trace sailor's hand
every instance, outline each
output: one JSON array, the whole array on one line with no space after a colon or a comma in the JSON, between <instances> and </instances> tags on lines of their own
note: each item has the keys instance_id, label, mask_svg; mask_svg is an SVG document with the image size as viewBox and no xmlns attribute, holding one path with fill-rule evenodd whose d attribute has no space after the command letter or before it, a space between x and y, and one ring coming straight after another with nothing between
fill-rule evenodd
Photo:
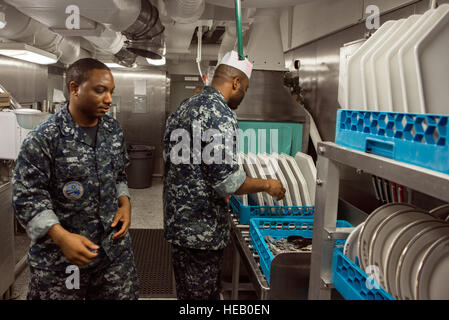
<instances>
[{"instance_id":1,"label":"sailor's hand","mask_svg":"<svg viewBox=\"0 0 449 320\"><path fill-rule=\"evenodd\" d=\"M120 239L124 237L128 231L131 224L131 206L128 197L124 196L119 198L119 208L113 221L111 227L114 228L118 225L120 227L119 231L115 233L112 237L112 239Z\"/></svg>"},{"instance_id":2,"label":"sailor's hand","mask_svg":"<svg viewBox=\"0 0 449 320\"><path fill-rule=\"evenodd\" d=\"M283 186L281 182L277 180L272 179L268 179L267 182L266 192L270 195L276 198L277 200L278 201L284 198L286 190Z\"/></svg>"},{"instance_id":3,"label":"sailor's hand","mask_svg":"<svg viewBox=\"0 0 449 320\"><path fill-rule=\"evenodd\" d=\"M92 252L100 248L99 246L95 244L85 237L77 234L71 233L64 229L61 225L57 224L50 228L48 234L52 239L61 249L64 255L68 260L71 263L78 266L83 266L91 263L94 258L98 256L98 253Z\"/></svg>"}]
</instances>

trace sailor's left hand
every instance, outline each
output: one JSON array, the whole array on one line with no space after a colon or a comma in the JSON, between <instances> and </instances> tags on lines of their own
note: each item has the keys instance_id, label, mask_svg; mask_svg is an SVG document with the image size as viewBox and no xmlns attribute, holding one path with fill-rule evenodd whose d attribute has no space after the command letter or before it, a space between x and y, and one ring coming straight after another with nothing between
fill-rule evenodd
<instances>
[{"instance_id":1,"label":"sailor's left hand","mask_svg":"<svg viewBox=\"0 0 449 320\"><path fill-rule=\"evenodd\" d=\"M131 224L131 206L128 198L127 197L125 198L129 201L120 201L119 206L119 208L116 214L112 224L111 227L114 228L118 225L122 225L119 231L115 233L112 237L112 239L120 239L124 237L128 231L129 228Z\"/></svg>"}]
</instances>

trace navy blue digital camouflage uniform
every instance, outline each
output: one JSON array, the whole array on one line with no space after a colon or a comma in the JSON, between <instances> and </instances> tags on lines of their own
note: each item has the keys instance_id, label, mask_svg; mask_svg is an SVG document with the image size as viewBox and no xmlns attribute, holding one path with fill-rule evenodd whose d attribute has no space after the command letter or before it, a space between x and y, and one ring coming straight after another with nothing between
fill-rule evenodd
<instances>
[{"instance_id":1,"label":"navy blue digital camouflage uniform","mask_svg":"<svg viewBox=\"0 0 449 320\"><path fill-rule=\"evenodd\" d=\"M224 248L228 245L230 229L225 198L236 192L245 181L246 175L239 165L237 159L237 138L238 124L235 113L229 108L223 95L213 87L206 86L202 92L184 101L168 119L164 139L164 151L165 167L163 197L164 205L164 236L172 245L172 257L175 275L177 294L179 299L218 299L221 263ZM204 154L218 155L222 162L205 160ZM212 141L217 148L215 154L211 146ZM189 134L189 139L184 138L182 132ZM198 132L204 137L198 141Z\"/></svg>"},{"instance_id":2,"label":"navy blue digital camouflage uniform","mask_svg":"<svg viewBox=\"0 0 449 320\"><path fill-rule=\"evenodd\" d=\"M124 134L117 121L108 116L99 119L96 146L85 131L72 120L67 104L61 111L45 120L29 133L21 148L14 171L13 184L13 206L18 221L24 226L31 241L28 257L31 272L28 299L138 299L138 279L131 247L131 240L128 232L123 239L111 239L112 235L118 231L118 227L112 229L111 225L118 209L118 197L129 196L125 168L129 161L125 145ZM66 290L65 281L70 274L66 274L66 268L71 265L58 246L48 237L47 233L50 227L58 223L69 232L84 236L100 247L98 256L89 264L80 268L83 287L79 290ZM97 283L90 283L89 277L97 279ZM82 295L89 289L89 295ZM104 289L99 290L100 282ZM51 283L46 282L56 277ZM98 292L97 296L91 292Z\"/></svg>"}]
</instances>

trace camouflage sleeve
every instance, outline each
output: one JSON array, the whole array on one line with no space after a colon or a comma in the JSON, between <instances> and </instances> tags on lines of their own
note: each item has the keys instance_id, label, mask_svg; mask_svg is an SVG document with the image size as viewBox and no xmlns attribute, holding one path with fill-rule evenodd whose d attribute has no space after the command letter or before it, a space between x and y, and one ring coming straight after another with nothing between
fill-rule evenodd
<instances>
[{"instance_id":1,"label":"camouflage sleeve","mask_svg":"<svg viewBox=\"0 0 449 320\"><path fill-rule=\"evenodd\" d=\"M233 120L226 117L212 117L206 121L202 121L203 142L202 147L202 170L208 182L212 185L214 189L220 196L225 197L232 195L239 189L246 179L246 175L238 163L237 154L237 130Z\"/></svg>"},{"instance_id":2,"label":"camouflage sleeve","mask_svg":"<svg viewBox=\"0 0 449 320\"><path fill-rule=\"evenodd\" d=\"M24 141L15 166L13 178L13 207L17 218L20 224L26 228L27 233L33 243L38 239L46 235L51 226L60 223L53 210L53 206L48 188L51 172L50 149L46 143L39 138L37 132L31 132Z\"/></svg>"},{"instance_id":3,"label":"camouflage sleeve","mask_svg":"<svg viewBox=\"0 0 449 320\"><path fill-rule=\"evenodd\" d=\"M126 196L129 198L131 198L128 187L127 179L127 175L126 174L125 169L129 164L130 162L128 154L126 148L125 138L124 134L122 130L119 132L122 149L121 153L121 157L124 161L119 163L123 163L123 166L121 166L117 169L119 170L116 182L117 196L119 198L122 196Z\"/></svg>"}]
</instances>

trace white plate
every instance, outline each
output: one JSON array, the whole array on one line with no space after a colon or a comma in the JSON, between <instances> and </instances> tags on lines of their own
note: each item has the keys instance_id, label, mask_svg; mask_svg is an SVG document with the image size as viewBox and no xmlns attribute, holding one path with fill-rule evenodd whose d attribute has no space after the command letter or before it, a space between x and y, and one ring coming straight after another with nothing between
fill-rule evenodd
<instances>
[{"instance_id":1,"label":"white plate","mask_svg":"<svg viewBox=\"0 0 449 320\"><path fill-rule=\"evenodd\" d=\"M244 206L248 206L249 205L248 200L248 195L244 194L246 195L236 195L239 200L241 201ZM243 164L244 158L243 153L238 153L237 158L238 156L238 161L239 165L243 171L245 171L244 168Z\"/></svg>"},{"instance_id":2,"label":"white plate","mask_svg":"<svg viewBox=\"0 0 449 320\"><path fill-rule=\"evenodd\" d=\"M300 152L295 155L295 160L299 168L305 179L307 184L310 197L313 203L315 203L316 184L317 176L317 170L314 162L312 157L306 154Z\"/></svg>"},{"instance_id":3,"label":"white plate","mask_svg":"<svg viewBox=\"0 0 449 320\"><path fill-rule=\"evenodd\" d=\"M443 225L445 222L441 220L432 219L430 220L421 220L415 221L410 223L401 230L396 236L388 250L386 259L384 265L384 269L383 273L385 278L385 288L391 295L397 299L399 299L396 287L396 271L399 260L403 250L411 239L419 232L438 225Z\"/></svg>"},{"instance_id":4,"label":"white plate","mask_svg":"<svg viewBox=\"0 0 449 320\"><path fill-rule=\"evenodd\" d=\"M301 171L300 170L298 165L294 158L290 156L285 154L281 154L281 158L282 157L287 160L288 163L294 175L299 186L302 202L305 206L313 206L314 204L314 200L316 199L311 199L308 188L307 183Z\"/></svg>"},{"instance_id":5,"label":"white plate","mask_svg":"<svg viewBox=\"0 0 449 320\"><path fill-rule=\"evenodd\" d=\"M449 288L448 284L449 274L449 235L444 236L434 243L428 248L421 262L417 275L415 290L415 298L418 300L449 300Z\"/></svg>"},{"instance_id":6,"label":"white plate","mask_svg":"<svg viewBox=\"0 0 449 320\"><path fill-rule=\"evenodd\" d=\"M281 170L287 182L289 191L290 191L290 195L292 199L292 202L294 206L303 206L299 187L298 182L295 177L295 176L290 168L290 166L285 158L281 156L278 156L278 163Z\"/></svg>"},{"instance_id":7,"label":"white plate","mask_svg":"<svg viewBox=\"0 0 449 320\"><path fill-rule=\"evenodd\" d=\"M384 270L385 262L389 247L397 234L409 223L418 219L427 220L434 217L427 212L414 209L407 209L395 213L389 216L382 221L377 228L372 238L369 251L371 254L369 257L369 265L378 267L379 273L379 284L385 288L386 286Z\"/></svg>"},{"instance_id":8,"label":"white plate","mask_svg":"<svg viewBox=\"0 0 449 320\"><path fill-rule=\"evenodd\" d=\"M431 210L430 213L442 220L446 220L446 222L448 217L449 219L449 204L445 204L445 205L440 206Z\"/></svg>"},{"instance_id":9,"label":"white plate","mask_svg":"<svg viewBox=\"0 0 449 320\"><path fill-rule=\"evenodd\" d=\"M369 255L370 257L369 247L372 237L378 226L382 221L390 215L396 212L407 209L415 209L413 205L403 204L389 203L378 208L371 213L366 219L360 232L358 243L358 254L360 265L362 270L365 270L369 265Z\"/></svg>"},{"instance_id":10,"label":"white plate","mask_svg":"<svg viewBox=\"0 0 449 320\"><path fill-rule=\"evenodd\" d=\"M388 40L395 30L401 26L405 19L400 19L402 20L394 21L393 25L389 29L376 44L376 46L373 46L366 51L361 60L361 66L360 70L362 77L362 89L364 97L364 105L366 106L366 110L378 111L375 107L375 100L376 84L377 83L373 82L374 76L373 78L374 71L371 64L370 65L370 60L375 51L380 44Z\"/></svg>"},{"instance_id":11,"label":"white plate","mask_svg":"<svg viewBox=\"0 0 449 320\"><path fill-rule=\"evenodd\" d=\"M250 153L248 153L248 157L251 162L253 163L253 167L258 178L261 179L267 179L264 173L264 171L260 164L258 157L254 154ZM264 198L265 204L269 206L274 206L274 204L273 197L268 194L267 192L263 192L262 194Z\"/></svg>"},{"instance_id":12,"label":"white plate","mask_svg":"<svg viewBox=\"0 0 449 320\"><path fill-rule=\"evenodd\" d=\"M244 154L243 155L243 164L245 171L249 177L253 178L257 178L257 176L255 172L252 164L248 157ZM265 206L263 198L262 193L258 193L254 194L251 194L247 196L252 199L258 206Z\"/></svg>"},{"instance_id":13,"label":"white plate","mask_svg":"<svg viewBox=\"0 0 449 320\"><path fill-rule=\"evenodd\" d=\"M278 180L277 175L276 177L275 171L272 167L270 161L268 161L268 158L261 154L257 155L260 164L264 173L267 178L267 179L271 179ZM284 206L284 202L282 199L278 201L274 198L273 199L275 205L280 206Z\"/></svg>"},{"instance_id":14,"label":"white plate","mask_svg":"<svg viewBox=\"0 0 449 320\"><path fill-rule=\"evenodd\" d=\"M390 83L391 87L391 102L390 102L393 107L394 112L400 112L404 113L408 112L405 104L403 99L400 74L399 58L398 57L399 51L406 42L416 31L430 16L432 13L431 9L422 14L419 18L403 35L390 49L387 54L388 58L387 58L389 78Z\"/></svg>"},{"instance_id":15,"label":"white plate","mask_svg":"<svg viewBox=\"0 0 449 320\"><path fill-rule=\"evenodd\" d=\"M358 246L357 248L358 243L358 239L360 232L361 228L362 228L364 223L361 223L351 232L346 241L344 246L344 250L343 252L345 256L346 256L355 263L356 261L356 257L358 257Z\"/></svg>"},{"instance_id":16,"label":"white plate","mask_svg":"<svg viewBox=\"0 0 449 320\"><path fill-rule=\"evenodd\" d=\"M279 165L279 155L277 154L267 155L269 154L264 154L264 155L268 160L271 164L271 165L274 170L278 180L281 182L286 191L285 194L283 201L286 206L293 206L291 195L287 181L285 178Z\"/></svg>"},{"instance_id":17,"label":"white plate","mask_svg":"<svg viewBox=\"0 0 449 320\"><path fill-rule=\"evenodd\" d=\"M392 97L392 89L390 81L389 72L388 56L387 53L403 36L415 23L419 19L419 15L412 15L405 20L400 26L391 33L390 37L378 46L370 59L371 67L374 72L372 75L376 86L376 91L374 94L375 108L380 111L389 112L393 112Z\"/></svg>"},{"instance_id":18,"label":"white plate","mask_svg":"<svg viewBox=\"0 0 449 320\"><path fill-rule=\"evenodd\" d=\"M402 300L414 300L415 298L413 289L416 285L416 279L419 266L423 258L425 253L429 246L440 238L449 235L449 225L444 225L440 226L436 226L429 230L419 232L416 236L411 239L404 249L401 255L396 272L396 284L398 296Z\"/></svg>"},{"instance_id":19,"label":"white plate","mask_svg":"<svg viewBox=\"0 0 449 320\"><path fill-rule=\"evenodd\" d=\"M447 55L449 51L449 4L441 4L437 10L441 11L441 16L431 25L427 31L418 41L413 52L417 67L419 96L420 102L426 112L432 114L449 114L447 106L447 101L449 101L449 92L447 85L449 81L449 65Z\"/></svg>"},{"instance_id":20,"label":"white plate","mask_svg":"<svg viewBox=\"0 0 449 320\"><path fill-rule=\"evenodd\" d=\"M361 60L365 53L378 44L387 34L389 30L395 23L395 21L388 21L383 24L349 59L347 69L348 75L346 79L346 95L347 109L366 110L366 105L364 102L363 85L362 87L363 79L361 71Z\"/></svg>"},{"instance_id":21,"label":"white plate","mask_svg":"<svg viewBox=\"0 0 449 320\"><path fill-rule=\"evenodd\" d=\"M403 92L402 93L404 102L409 113L426 113L425 107L422 103L420 96L421 89L420 87L421 81L417 62L415 56L415 51L419 43L436 22L440 18L445 14L446 6L442 6L435 10L431 10L432 12L428 19L423 23L420 26L409 38L399 51L399 58L400 74Z\"/></svg>"}]
</instances>

